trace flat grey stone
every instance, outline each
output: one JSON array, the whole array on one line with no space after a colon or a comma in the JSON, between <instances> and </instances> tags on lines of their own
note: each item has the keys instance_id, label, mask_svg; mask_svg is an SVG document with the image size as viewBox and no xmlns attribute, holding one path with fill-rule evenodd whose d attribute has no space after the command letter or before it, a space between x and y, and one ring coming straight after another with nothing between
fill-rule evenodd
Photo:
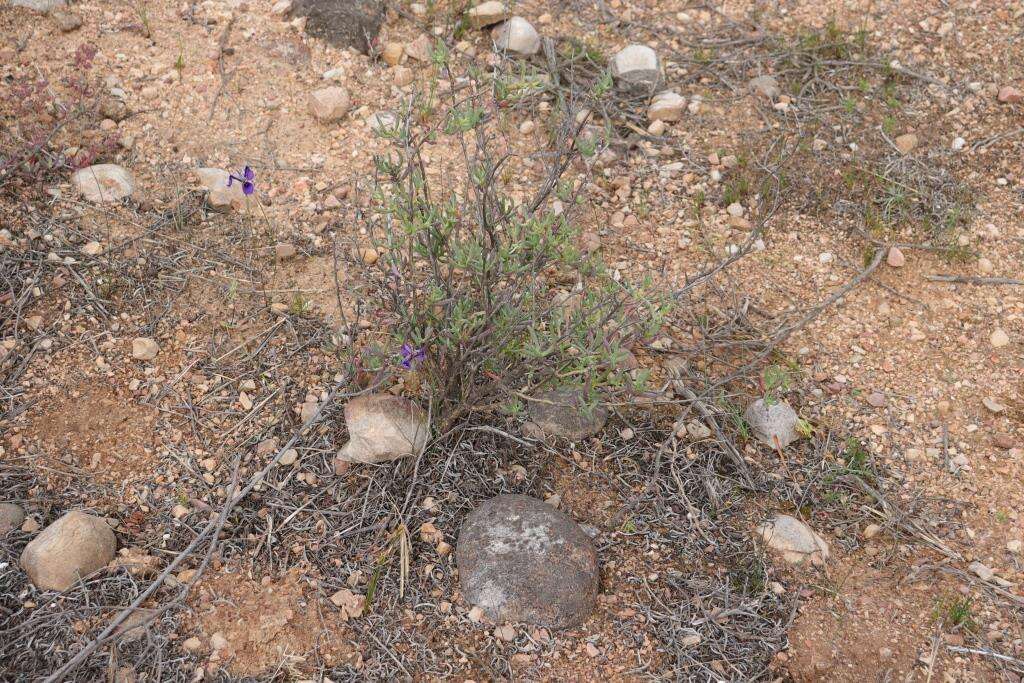
<instances>
[{"instance_id":1,"label":"flat grey stone","mask_svg":"<svg viewBox=\"0 0 1024 683\"><path fill-rule=\"evenodd\" d=\"M756 438L770 448L785 448L802 436L797 430L799 422L799 416L787 403L777 400L769 403L762 399L758 399L751 404L744 413L744 418L751 427Z\"/></svg>"},{"instance_id":2,"label":"flat grey stone","mask_svg":"<svg viewBox=\"0 0 1024 683\"><path fill-rule=\"evenodd\" d=\"M588 534L567 515L537 499L521 495L501 495L486 501L466 518L458 538L456 555L462 593L471 604L480 608L494 622L523 622L553 628L571 627L581 624L593 610L598 593L599 573L596 551Z\"/></svg>"},{"instance_id":3,"label":"flat grey stone","mask_svg":"<svg viewBox=\"0 0 1024 683\"><path fill-rule=\"evenodd\" d=\"M4 503L0 505L0 535L4 534L21 526L25 518L25 512L20 506L12 503Z\"/></svg>"},{"instance_id":4,"label":"flat grey stone","mask_svg":"<svg viewBox=\"0 0 1024 683\"><path fill-rule=\"evenodd\" d=\"M830 554L827 542L816 533L805 523L791 516L777 513L773 518L763 523L757 528L757 532L767 547L780 555L787 563L800 564L809 559L815 564L819 564L829 558Z\"/></svg>"},{"instance_id":5,"label":"flat grey stone","mask_svg":"<svg viewBox=\"0 0 1024 683\"><path fill-rule=\"evenodd\" d=\"M23 7L40 12L49 12L55 8L67 6L66 0L10 0L11 6Z\"/></svg>"},{"instance_id":6,"label":"flat grey stone","mask_svg":"<svg viewBox=\"0 0 1024 683\"><path fill-rule=\"evenodd\" d=\"M382 393L364 395L352 399L346 404L344 412L350 440L338 453L338 458L344 462L361 463L381 463L412 455L418 455L425 446L430 434L426 412L409 399Z\"/></svg>"},{"instance_id":7,"label":"flat grey stone","mask_svg":"<svg viewBox=\"0 0 1024 683\"><path fill-rule=\"evenodd\" d=\"M600 406L588 407L582 391L567 389L560 389L540 393L527 402L527 411L532 421L547 435L562 437L574 441L578 441L598 433L603 427L607 419L607 410Z\"/></svg>"},{"instance_id":8,"label":"flat grey stone","mask_svg":"<svg viewBox=\"0 0 1024 683\"><path fill-rule=\"evenodd\" d=\"M93 203L115 202L131 196L135 188L135 182L131 173L123 167L113 164L99 164L86 167L74 172L71 177L72 184L83 196L87 200Z\"/></svg>"}]
</instances>

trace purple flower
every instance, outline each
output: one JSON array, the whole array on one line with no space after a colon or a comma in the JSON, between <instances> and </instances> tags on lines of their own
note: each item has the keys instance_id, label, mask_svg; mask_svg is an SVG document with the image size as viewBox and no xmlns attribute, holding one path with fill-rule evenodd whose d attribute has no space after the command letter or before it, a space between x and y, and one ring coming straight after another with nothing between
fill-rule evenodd
<instances>
[{"instance_id":1,"label":"purple flower","mask_svg":"<svg viewBox=\"0 0 1024 683\"><path fill-rule=\"evenodd\" d=\"M425 350L421 348L414 348L407 343L402 345L401 352L402 359L400 363L401 367L408 369L413 369L415 364L417 364L425 359Z\"/></svg>"},{"instance_id":2,"label":"purple flower","mask_svg":"<svg viewBox=\"0 0 1024 683\"><path fill-rule=\"evenodd\" d=\"M238 181L242 183L242 186L244 195L252 195L255 189L254 181L255 175L254 171L250 166L246 165L243 170L240 177L230 173L227 183L228 188L232 186L233 181Z\"/></svg>"}]
</instances>

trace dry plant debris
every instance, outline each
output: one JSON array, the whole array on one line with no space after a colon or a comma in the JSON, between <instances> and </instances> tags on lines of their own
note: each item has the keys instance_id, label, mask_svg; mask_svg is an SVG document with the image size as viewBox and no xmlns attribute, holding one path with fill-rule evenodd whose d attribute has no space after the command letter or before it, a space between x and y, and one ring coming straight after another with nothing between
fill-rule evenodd
<instances>
[{"instance_id":1,"label":"dry plant debris","mask_svg":"<svg viewBox=\"0 0 1024 683\"><path fill-rule=\"evenodd\" d=\"M1021 3L851 1L825 15L819 3L581 1L353 3L350 15L321 2L85 3L19 0L0 9L0 561L0 677L12 681L445 680L1021 680L1024 675L1024 486L1024 255L1020 46ZM595 553L600 577L557 586L586 608L570 619L503 620L478 564L516 572L516 557L558 543L539 523L459 536L485 502L510 497L565 522L580 553ZM105 532L76 539L80 563L55 566L61 585L42 579L37 550L67 514L115 534L116 555ZM393 447L377 443L382 425L354 409L378 401L405 405L428 428ZM355 435L388 457L337 457ZM571 394L571 411L548 401ZM782 545L768 526L793 532ZM463 545L486 535L487 550Z\"/></svg>"}]
</instances>

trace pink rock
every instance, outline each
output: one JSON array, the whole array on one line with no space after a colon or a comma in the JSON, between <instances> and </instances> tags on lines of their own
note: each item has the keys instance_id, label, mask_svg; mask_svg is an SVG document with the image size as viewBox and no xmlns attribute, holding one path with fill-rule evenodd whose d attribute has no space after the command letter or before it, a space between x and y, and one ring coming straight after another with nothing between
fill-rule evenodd
<instances>
[{"instance_id":1,"label":"pink rock","mask_svg":"<svg viewBox=\"0 0 1024 683\"><path fill-rule=\"evenodd\" d=\"M1013 104L1020 103L1024 98L1024 94L1020 90L1013 86L1004 86L999 90L998 97L999 102Z\"/></svg>"}]
</instances>

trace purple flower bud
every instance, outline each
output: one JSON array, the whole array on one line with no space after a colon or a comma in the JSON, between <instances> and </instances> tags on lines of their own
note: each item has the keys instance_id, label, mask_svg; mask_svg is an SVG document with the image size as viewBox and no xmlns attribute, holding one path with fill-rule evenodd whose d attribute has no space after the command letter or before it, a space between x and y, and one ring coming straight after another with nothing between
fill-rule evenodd
<instances>
[{"instance_id":1,"label":"purple flower bud","mask_svg":"<svg viewBox=\"0 0 1024 683\"><path fill-rule=\"evenodd\" d=\"M415 348L406 342L401 348L401 358L400 365L405 369L413 369L414 366L425 359L426 355L424 349L420 348Z\"/></svg>"}]
</instances>

